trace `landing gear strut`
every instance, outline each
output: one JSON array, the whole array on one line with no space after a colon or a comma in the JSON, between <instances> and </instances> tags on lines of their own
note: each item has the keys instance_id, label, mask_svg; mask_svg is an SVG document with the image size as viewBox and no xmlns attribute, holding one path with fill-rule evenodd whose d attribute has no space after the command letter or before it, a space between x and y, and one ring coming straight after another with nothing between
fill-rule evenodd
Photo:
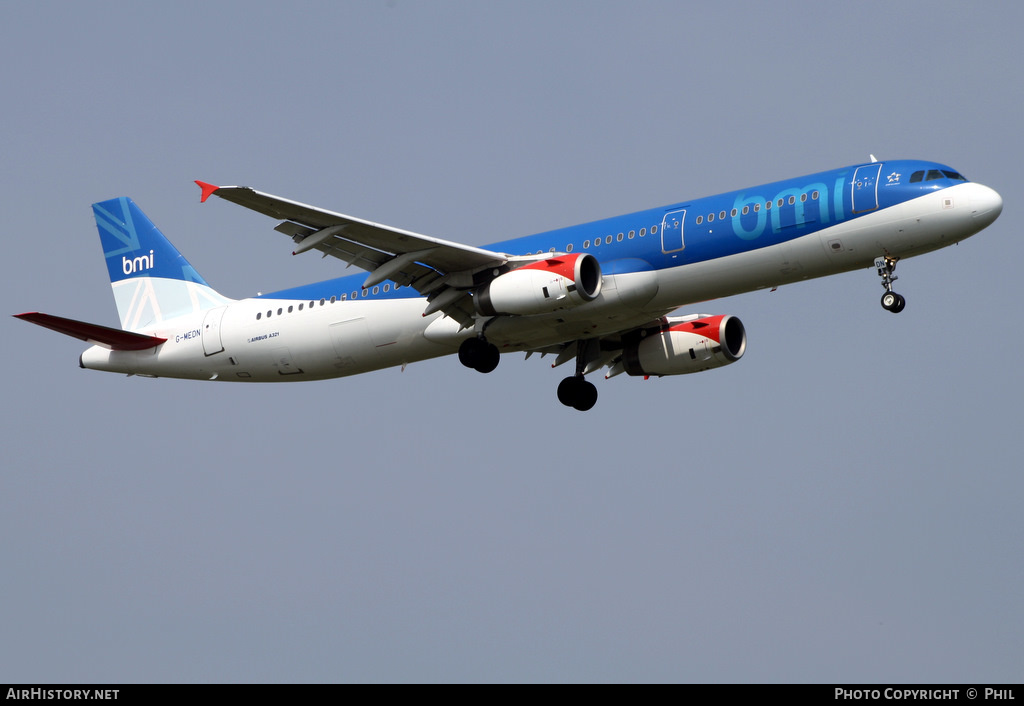
<instances>
[{"instance_id":1,"label":"landing gear strut","mask_svg":"<svg viewBox=\"0 0 1024 706\"><path fill-rule=\"evenodd\" d=\"M881 285L887 290L881 297L881 304L884 309L893 313L900 313L905 307L906 301L903 296L892 291L892 282L899 278L894 273L895 267L899 258L885 257L876 258L874 262L878 274L882 279Z\"/></svg>"},{"instance_id":2,"label":"landing gear strut","mask_svg":"<svg viewBox=\"0 0 1024 706\"><path fill-rule=\"evenodd\" d=\"M577 341L578 350L576 361L576 374L562 380L557 389L557 395L559 400L563 405L572 407L579 411L586 411L592 408L596 403L598 396L597 388L583 377L589 360L588 352L592 344L596 344L596 341Z\"/></svg>"},{"instance_id":3,"label":"landing gear strut","mask_svg":"<svg viewBox=\"0 0 1024 706\"><path fill-rule=\"evenodd\" d=\"M498 347L488 342L483 336L465 339L459 347L459 360L465 366L476 370L482 373L490 373L496 368L500 360L500 353Z\"/></svg>"}]
</instances>

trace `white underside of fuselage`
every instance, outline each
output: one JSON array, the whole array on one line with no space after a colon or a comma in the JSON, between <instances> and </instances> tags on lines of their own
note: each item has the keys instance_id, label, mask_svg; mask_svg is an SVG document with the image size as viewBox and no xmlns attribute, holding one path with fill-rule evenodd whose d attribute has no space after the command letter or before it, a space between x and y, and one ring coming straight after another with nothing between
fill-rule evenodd
<instances>
[{"instance_id":1,"label":"white underside of fuselage","mask_svg":"<svg viewBox=\"0 0 1024 706\"><path fill-rule=\"evenodd\" d=\"M82 367L139 375L244 382L282 382L340 377L455 353L461 341L476 333L437 313L424 318L425 298L312 302L261 298L241 300L164 322L143 332L167 339L161 346L144 351L112 351L96 346L82 354ZM499 316L487 326L486 337L504 353L540 348L572 340L610 335L644 324L679 307L718 298L872 266L876 256L904 258L935 250L967 238L992 223L992 190L978 184L963 183L775 245L721 258L653 271L605 276L601 294L594 300L560 312L538 316Z\"/></svg>"}]
</instances>

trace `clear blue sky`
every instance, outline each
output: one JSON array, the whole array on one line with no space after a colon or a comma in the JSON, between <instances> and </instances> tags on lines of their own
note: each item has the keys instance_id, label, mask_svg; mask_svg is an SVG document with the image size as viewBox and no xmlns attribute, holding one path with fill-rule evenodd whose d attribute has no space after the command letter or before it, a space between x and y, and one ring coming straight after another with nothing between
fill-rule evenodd
<instances>
[{"instance_id":1,"label":"clear blue sky","mask_svg":"<svg viewBox=\"0 0 1024 706\"><path fill-rule=\"evenodd\" d=\"M115 326L117 320L89 204L123 194L135 199L214 287L235 298L339 275L337 261L295 256L272 221L223 202L201 204L193 179L245 185L422 233L480 244L857 162L903 157L939 160L1002 192L1006 208L994 227L956 247L899 264L899 290L909 301L899 317L883 312L873 269L703 304L699 310L740 315L750 335L746 357L734 366L691 377L599 381L600 402L586 415L559 406L554 390L565 371L512 355L489 377L465 370L453 357L321 384L251 386L128 378L77 369L78 342L0 317L4 355L0 543L0 682L260 681L666 681L1019 682L1024 646L1020 325L1022 243L1015 222L1019 213L1024 5L1000 2L722 3L631 2L3 3L0 7L0 85L3 89L4 309L11 314L34 309Z\"/></svg>"}]
</instances>

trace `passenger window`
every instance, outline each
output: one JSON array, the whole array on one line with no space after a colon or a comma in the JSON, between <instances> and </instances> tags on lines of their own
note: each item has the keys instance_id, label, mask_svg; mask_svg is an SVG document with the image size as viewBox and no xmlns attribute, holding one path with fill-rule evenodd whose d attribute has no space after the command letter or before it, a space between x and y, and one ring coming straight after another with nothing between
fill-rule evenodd
<instances>
[{"instance_id":1,"label":"passenger window","mask_svg":"<svg viewBox=\"0 0 1024 706\"><path fill-rule=\"evenodd\" d=\"M262 317L262 313L260 312L258 312L256 316L256 320L260 320Z\"/></svg>"},{"instance_id":2,"label":"passenger window","mask_svg":"<svg viewBox=\"0 0 1024 706\"><path fill-rule=\"evenodd\" d=\"M726 217L726 211L722 210L719 214L719 218L720 220L724 220Z\"/></svg>"},{"instance_id":3,"label":"passenger window","mask_svg":"<svg viewBox=\"0 0 1024 706\"><path fill-rule=\"evenodd\" d=\"M613 240L613 238L611 235L607 235L605 240L606 244L611 244ZM620 233L620 237L621 239L621 235Z\"/></svg>"},{"instance_id":4,"label":"passenger window","mask_svg":"<svg viewBox=\"0 0 1024 706\"><path fill-rule=\"evenodd\" d=\"M293 313L293 306L290 305L288 308L288 313Z\"/></svg>"},{"instance_id":5,"label":"passenger window","mask_svg":"<svg viewBox=\"0 0 1024 706\"><path fill-rule=\"evenodd\" d=\"M279 308L277 311L277 313L279 316L282 315L283 311L283 308Z\"/></svg>"},{"instance_id":6,"label":"passenger window","mask_svg":"<svg viewBox=\"0 0 1024 706\"><path fill-rule=\"evenodd\" d=\"M643 237L646 235L646 228L642 228L640 231L640 236ZM629 237L631 240L634 236L632 231L630 231Z\"/></svg>"},{"instance_id":7,"label":"passenger window","mask_svg":"<svg viewBox=\"0 0 1024 706\"><path fill-rule=\"evenodd\" d=\"M707 219L709 223L713 222L715 220L715 216L714 213L710 213L712 214L708 214Z\"/></svg>"},{"instance_id":8,"label":"passenger window","mask_svg":"<svg viewBox=\"0 0 1024 706\"><path fill-rule=\"evenodd\" d=\"M738 213L737 209L733 208L731 211L731 217L735 218L736 217Z\"/></svg>"},{"instance_id":9,"label":"passenger window","mask_svg":"<svg viewBox=\"0 0 1024 706\"><path fill-rule=\"evenodd\" d=\"M818 200L819 196L819 192L816 190L812 192L811 196L812 200Z\"/></svg>"},{"instance_id":10,"label":"passenger window","mask_svg":"<svg viewBox=\"0 0 1024 706\"><path fill-rule=\"evenodd\" d=\"M566 247L566 252L572 252L573 248L573 244L568 244Z\"/></svg>"},{"instance_id":11,"label":"passenger window","mask_svg":"<svg viewBox=\"0 0 1024 706\"><path fill-rule=\"evenodd\" d=\"M658 230L658 226L656 225L651 227L651 232L652 234L656 234ZM641 236L643 236L643 234L641 231Z\"/></svg>"},{"instance_id":12,"label":"passenger window","mask_svg":"<svg viewBox=\"0 0 1024 706\"><path fill-rule=\"evenodd\" d=\"M587 249L590 247L591 240L586 240L583 245L584 248Z\"/></svg>"},{"instance_id":13,"label":"passenger window","mask_svg":"<svg viewBox=\"0 0 1024 706\"><path fill-rule=\"evenodd\" d=\"M788 199L789 206L790 205L794 205L795 203L795 196L790 196Z\"/></svg>"},{"instance_id":14,"label":"passenger window","mask_svg":"<svg viewBox=\"0 0 1024 706\"><path fill-rule=\"evenodd\" d=\"M696 220L696 224L700 226L703 222L703 216L697 216Z\"/></svg>"},{"instance_id":15,"label":"passenger window","mask_svg":"<svg viewBox=\"0 0 1024 706\"><path fill-rule=\"evenodd\" d=\"M753 207L754 212L756 213L760 211L760 205L759 203L755 203Z\"/></svg>"}]
</instances>

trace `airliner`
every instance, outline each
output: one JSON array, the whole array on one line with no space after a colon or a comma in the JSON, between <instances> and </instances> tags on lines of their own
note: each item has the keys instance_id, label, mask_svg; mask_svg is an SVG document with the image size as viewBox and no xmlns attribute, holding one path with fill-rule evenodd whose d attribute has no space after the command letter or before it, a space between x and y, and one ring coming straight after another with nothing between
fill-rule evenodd
<instances>
[{"instance_id":1,"label":"airliner","mask_svg":"<svg viewBox=\"0 0 1024 706\"><path fill-rule=\"evenodd\" d=\"M463 366L484 373L493 371L504 354L553 355L553 367L572 361L575 370L557 386L560 403L584 412L596 404L598 388L585 377L602 369L607 379L622 373L647 378L693 373L732 364L744 355L748 335L735 315L677 312L711 300L873 266L883 287L882 308L898 314L907 300L893 290L897 261L958 243L991 225L1002 211L1001 195L943 164L916 160L878 161L869 162L477 247L444 240L317 208L245 187L197 183L204 203L213 195L280 221L274 229L294 242L293 255L316 251L367 272L238 300L214 290L131 200L123 196L92 205L122 327L113 328L36 312L14 316L93 344L80 357L80 367L139 376L246 382L288 382L336 378L456 353Z\"/></svg>"}]
</instances>

